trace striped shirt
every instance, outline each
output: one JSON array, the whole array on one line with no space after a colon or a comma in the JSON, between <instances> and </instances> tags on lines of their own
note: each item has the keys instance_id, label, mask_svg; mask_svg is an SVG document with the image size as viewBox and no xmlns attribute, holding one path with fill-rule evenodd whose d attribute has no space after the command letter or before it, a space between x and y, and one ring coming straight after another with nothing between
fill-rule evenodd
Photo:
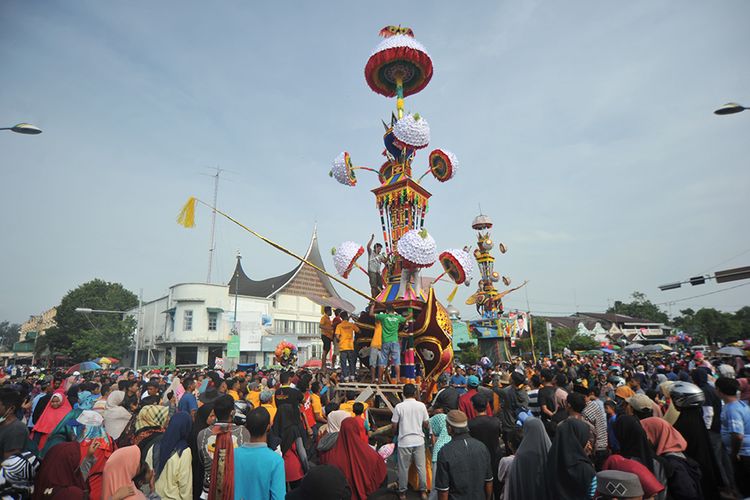
<instances>
[{"instance_id":1,"label":"striped shirt","mask_svg":"<svg viewBox=\"0 0 750 500\"><path fill-rule=\"evenodd\" d=\"M582 413L586 420L593 425L595 434L595 442L596 450L606 450L608 446L607 417L602 405L595 400L592 400L587 403Z\"/></svg>"},{"instance_id":2,"label":"striped shirt","mask_svg":"<svg viewBox=\"0 0 750 500\"><path fill-rule=\"evenodd\" d=\"M540 406L538 400L538 395L539 389L533 389L528 391L528 404L530 412L536 417L539 417L541 412Z\"/></svg>"}]
</instances>

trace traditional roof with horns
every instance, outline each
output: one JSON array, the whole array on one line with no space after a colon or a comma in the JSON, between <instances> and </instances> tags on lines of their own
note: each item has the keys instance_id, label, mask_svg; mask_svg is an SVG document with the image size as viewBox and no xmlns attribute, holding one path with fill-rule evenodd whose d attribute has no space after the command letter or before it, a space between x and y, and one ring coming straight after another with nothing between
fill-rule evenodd
<instances>
[{"instance_id":1,"label":"traditional roof with horns","mask_svg":"<svg viewBox=\"0 0 750 500\"><path fill-rule=\"evenodd\" d=\"M229 294L265 298L271 298L282 291L286 294L304 296L313 296L341 298L328 277L306 264L300 263L293 269L285 274L256 281L247 276L242 267L239 255L233 275L228 282ZM321 269L325 269L318 245L317 230L314 230L311 241L304 258Z\"/></svg>"}]
</instances>

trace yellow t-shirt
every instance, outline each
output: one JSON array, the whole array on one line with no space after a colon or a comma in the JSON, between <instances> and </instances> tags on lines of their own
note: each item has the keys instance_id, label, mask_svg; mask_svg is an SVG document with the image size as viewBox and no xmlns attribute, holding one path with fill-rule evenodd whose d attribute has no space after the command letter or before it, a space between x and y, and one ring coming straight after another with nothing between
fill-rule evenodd
<instances>
[{"instance_id":1,"label":"yellow t-shirt","mask_svg":"<svg viewBox=\"0 0 750 500\"><path fill-rule=\"evenodd\" d=\"M270 404L266 403L267 404L262 404L261 407L266 408L270 415L270 423L272 426L274 419L275 415L277 411L276 407Z\"/></svg>"},{"instance_id":2,"label":"yellow t-shirt","mask_svg":"<svg viewBox=\"0 0 750 500\"><path fill-rule=\"evenodd\" d=\"M355 400L350 400L340 404L339 409L347 412L351 414L351 416L355 416L354 412L353 411L353 405L355 402ZM366 413L369 407L368 404L365 402L363 404L364 406L364 410Z\"/></svg>"},{"instance_id":3,"label":"yellow t-shirt","mask_svg":"<svg viewBox=\"0 0 750 500\"><path fill-rule=\"evenodd\" d=\"M234 401L238 401L240 398L239 394L237 391L233 390L227 390L227 394L231 396L234 400Z\"/></svg>"},{"instance_id":4,"label":"yellow t-shirt","mask_svg":"<svg viewBox=\"0 0 750 500\"><path fill-rule=\"evenodd\" d=\"M314 416L315 415L323 415L321 400L319 395L317 394L311 393L311 402Z\"/></svg>"},{"instance_id":5,"label":"yellow t-shirt","mask_svg":"<svg viewBox=\"0 0 750 500\"><path fill-rule=\"evenodd\" d=\"M246 397L246 400L252 404L254 409L260 407L260 392L258 391L251 391L253 390L249 391Z\"/></svg>"},{"instance_id":6,"label":"yellow t-shirt","mask_svg":"<svg viewBox=\"0 0 750 500\"><path fill-rule=\"evenodd\" d=\"M322 335L332 340L334 334L332 320L327 315L323 315L320 320L320 325L321 335Z\"/></svg>"},{"instance_id":7,"label":"yellow t-shirt","mask_svg":"<svg viewBox=\"0 0 750 500\"><path fill-rule=\"evenodd\" d=\"M339 346L340 351L349 351L354 350L354 333L360 331L359 327L348 321L342 321L336 328L335 334L338 338Z\"/></svg>"},{"instance_id":8,"label":"yellow t-shirt","mask_svg":"<svg viewBox=\"0 0 750 500\"><path fill-rule=\"evenodd\" d=\"M378 321L376 321L373 336L370 344L371 348L381 349L382 345L382 324Z\"/></svg>"}]
</instances>

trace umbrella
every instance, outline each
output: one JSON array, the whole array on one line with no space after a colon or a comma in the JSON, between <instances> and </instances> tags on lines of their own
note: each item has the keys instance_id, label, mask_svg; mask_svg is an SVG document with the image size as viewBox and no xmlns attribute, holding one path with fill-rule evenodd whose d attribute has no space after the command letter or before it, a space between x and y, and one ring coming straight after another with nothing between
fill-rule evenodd
<instances>
[{"instance_id":1,"label":"umbrella","mask_svg":"<svg viewBox=\"0 0 750 500\"><path fill-rule=\"evenodd\" d=\"M307 361L306 361L302 367L305 368L321 368L322 364L320 359L311 359Z\"/></svg>"},{"instance_id":2,"label":"umbrella","mask_svg":"<svg viewBox=\"0 0 750 500\"><path fill-rule=\"evenodd\" d=\"M608 348L602 348L601 350L603 353L612 354L616 352L615 350Z\"/></svg>"},{"instance_id":3,"label":"umbrella","mask_svg":"<svg viewBox=\"0 0 750 500\"><path fill-rule=\"evenodd\" d=\"M642 349L644 346L642 344L634 343L625 347L625 350L628 351L632 351Z\"/></svg>"},{"instance_id":4,"label":"umbrella","mask_svg":"<svg viewBox=\"0 0 750 500\"><path fill-rule=\"evenodd\" d=\"M81 372L92 371L101 369L100 365L92 361L84 361L86 362L79 363L72 366L67 370L66 374L71 374L76 371Z\"/></svg>"},{"instance_id":5,"label":"umbrella","mask_svg":"<svg viewBox=\"0 0 750 500\"><path fill-rule=\"evenodd\" d=\"M643 347L642 352L648 353L653 352L659 352L668 351L672 349L662 344L655 344L653 345L649 345L645 347Z\"/></svg>"},{"instance_id":6,"label":"umbrella","mask_svg":"<svg viewBox=\"0 0 750 500\"><path fill-rule=\"evenodd\" d=\"M717 355L718 354L729 356L744 356L744 352L740 349L736 347L726 346L717 351Z\"/></svg>"},{"instance_id":7,"label":"umbrella","mask_svg":"<svg viewBox=\"0 0 750 500\"><path fill-rule=\"evenodd\" d=\"M108 365L112 365L118 363L119 359L111 357L101 357L93 360L92 361L101 365L104 364Z\"/></svg>"}]
</instances>

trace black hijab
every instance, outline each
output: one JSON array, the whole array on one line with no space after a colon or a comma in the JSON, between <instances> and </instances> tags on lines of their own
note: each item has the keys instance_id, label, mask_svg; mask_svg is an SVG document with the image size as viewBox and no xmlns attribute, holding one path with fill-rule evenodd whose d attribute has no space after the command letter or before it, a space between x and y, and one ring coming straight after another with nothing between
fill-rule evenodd
<instances>
[{"instance_id":1,"label":"black hijab","mask_svg":"<svg viewBox=\"0 0 750 500\"><path fill-rule=\"evenodd\" d=\"M563 500L579 500L583 498L589 498L592 480L596 473L593 464L584 449L590 437L590 427L581 420L568 418L557 426L555 437L549 451L547 463L547 487L548 497Z\"/></svg>"},{"instance_id":2,"label":"black hijab","mask_svg":"<svg viewBox=\"0 0 750 500\"><path fill-rule=\"evenodd\" d=\"M281 449L282 455L291 448L297 438L304 438L305 434L298 406L290 404L281 404L278 408L271 431L270 433L281 440Z\"/></svg>"},{"instance_id":3,"label":"black hijab","mask_svg":"<svg viewBox=\"0 0 750 500\"><path fill-rule=\"evenodd\" d=\"M649 442L646 434L637 417L628 415L624 415L617 418L614 423L613 428L615 436L620 444L620 454L625 457L636 460L647 467L653 474L655 454Z\"/></svg>"},{"instance_id":4,"label":"black hijab","mask_svg":"<svg viewBox=\"0 0 750 500\"><path fill-rule=\"evenodd\" d=\"M680 414L674 424L674 428L681 433L688 445L684 453L698 463L702 472L701 483L704 494L717 494L720 483L721 474L718 463L712 451L712 447L708 431L705 426L701 407L693 407L680 409Z\"/></svg>"},{"instance_id":5,"label":"black hijab","mask_svg":"<svg viewBox=\"0 0 750 500\"><path fill-rule=\"evenodd\" d=\"M345 476L337 467L330 465L318 465L310 470L302 480L299 487L289 492L286 496L286 500L349 500L353 497Z\"/></svg>"}]
</instances>

